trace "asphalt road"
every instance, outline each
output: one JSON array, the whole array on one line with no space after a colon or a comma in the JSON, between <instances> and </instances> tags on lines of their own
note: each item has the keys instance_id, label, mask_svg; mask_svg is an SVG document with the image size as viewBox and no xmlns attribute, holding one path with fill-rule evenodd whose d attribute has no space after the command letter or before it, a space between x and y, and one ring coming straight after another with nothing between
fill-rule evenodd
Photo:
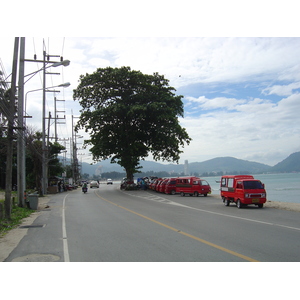
<instances>
[{"instance_id":1,"label":"asphalt road","mask_svg":"<svg viewBox=\"0 0 300 300\"><path fill-rule=\"evenodd\" d=\"M65 193L50 195L49 208L42 211L38 217L30 227L26 235L5 261L60 261L83 262L242 262L253 261L276 262L300 262L300 213L296 212L267 208L260 209L254 206L241 209L237 209L235 204L225 208L219 196L196 197L160 194L152 191L121 191L118 184L110 185L101 184L99 189L89 189L87 194L83 194L80 189Z\"/></svg>"}]
</instances>

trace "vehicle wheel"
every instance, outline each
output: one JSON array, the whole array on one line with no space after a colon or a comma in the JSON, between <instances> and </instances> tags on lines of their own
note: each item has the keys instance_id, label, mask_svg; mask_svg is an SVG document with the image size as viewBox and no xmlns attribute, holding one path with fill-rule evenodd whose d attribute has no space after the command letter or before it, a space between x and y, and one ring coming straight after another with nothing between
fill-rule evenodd
<instances>
[{"instance_id":1,"label":"vehicle wheel","mask_svg":"<svg viewBox=\"0 0 300 300\"><path fill-rule=\"evenodd\" d=\"M258 204L259 209L260 208L263 208L263 204Z\"/></svg>"},{"instance_id":2,"label":"vehicle wheel","mask_svg":"<svg viewBox=\"0 0 300 300\"><path fill-rule=\"evenodd\" d=\"M203 197L207 197L207 193L203 195L205 196Z\"/></svg>"},{"instance_id":3,"label":"vehicle wheel","mask_svg":"<svg viewBox=\"0 0 300 300\"><path fill-rule=\"evenodd\" d=\"M199 194L196 190L194 193L195 198L196 197L200 196L199 195Z\"/></svg>"},{"instance_id":4,"label":"vehicle wheel","mask_svg":"<svg viewBox=\"0 0 300 300\"><path fill-rule=\"evenodd\" d=\"M176 193L176 191L175 190L171 190L171 195L175 195Z\"/></svg>"},{"instance_id":5,"label":"vehicle wheel","mask_svg":"<svg viewBox=\"0 0 300 300\"><path fill-rule=\"evenodd\" d=\"M240 200L241 199L238 199L236 205L238 206L236 207L240 209L241 207L242 209L242 204Z\"/></svg>"},{"instance_id":6,"label":"vehicle wheel","mask_svg":"<svg viewBox=\"0 0 300 300\"><path fill-rule=\"evenodd\" d=\"M223 200L225 206L229 206L230 202L230 201L225 198Z\"/></svg>"},{"instance_id":7,"label":"vehicle wheel","mask_svg":"<svg viewBox=\"0 0 300 300\"><path fill-rule=\"evenodd\" d=\"M185 194L184 192L180 192L180 194L182 197L186 195Z\"/></svg>"}]
</instances>

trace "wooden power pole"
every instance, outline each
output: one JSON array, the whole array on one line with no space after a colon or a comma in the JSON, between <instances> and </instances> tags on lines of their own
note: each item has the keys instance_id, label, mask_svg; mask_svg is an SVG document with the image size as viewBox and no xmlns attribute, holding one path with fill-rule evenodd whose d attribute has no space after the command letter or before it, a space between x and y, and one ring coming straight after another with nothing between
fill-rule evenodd
<instances>
[{"instance_id":1,"label":"wooden power pole","mask_svg":"<svg viewBox=\"0 0 300 300\"><path fill-rule=\"evenodd\" d=\"M14 123L15 111L16 85L17 70L18 58L19 42L19 38L15 37L14 50L12 70L11 89L10 99L9 106L9 110L7 118L8 120L7 143L7 151L6 172L6 176L5 199L5 214L6 218L11 219L11 205L12 207L11 201L12 179L12 170L13 148L13 137Z\"/></svg>"}]
</instances>

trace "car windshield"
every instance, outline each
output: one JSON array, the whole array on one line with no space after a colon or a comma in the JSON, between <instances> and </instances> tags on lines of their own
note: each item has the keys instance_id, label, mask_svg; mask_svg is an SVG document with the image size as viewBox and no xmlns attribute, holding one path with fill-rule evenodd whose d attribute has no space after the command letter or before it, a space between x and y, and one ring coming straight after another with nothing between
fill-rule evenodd
<instances>
[{"instance_id":1,"label":"car windshield","mask_svg":"<svg viewBox=\"0 0 300 300\"><path fill-rule=\"evenodd\" d=\"M245 181L243 183L244 185L244 189L262 189L264 188L262 183L259 181Z\"/></svg>"}]
</instances>

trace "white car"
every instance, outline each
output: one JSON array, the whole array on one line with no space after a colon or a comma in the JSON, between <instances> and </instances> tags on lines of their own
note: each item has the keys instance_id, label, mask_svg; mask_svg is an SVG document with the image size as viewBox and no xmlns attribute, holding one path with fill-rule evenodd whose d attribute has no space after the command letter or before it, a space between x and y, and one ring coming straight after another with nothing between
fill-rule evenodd
<instances>
[{"instance_id":1,"label":"white car","mask_svg":"<svg viewBox=\"0 0 300 300\"><path fill-rule=\"evenodd\" d=\"M99 185L97 181L91 181L90 186L90 188L97 187L95 188L99 188Z\"/></svg>"},{"instance_id":2,"label":"white car","mask_svg":"<svg viewBox=\"0 0 300 300\"><path fill-rule=\"evenodd\" d=\"M113 184L112 179L107 179L107 184Z\"/></svg>"}]
</instances>

